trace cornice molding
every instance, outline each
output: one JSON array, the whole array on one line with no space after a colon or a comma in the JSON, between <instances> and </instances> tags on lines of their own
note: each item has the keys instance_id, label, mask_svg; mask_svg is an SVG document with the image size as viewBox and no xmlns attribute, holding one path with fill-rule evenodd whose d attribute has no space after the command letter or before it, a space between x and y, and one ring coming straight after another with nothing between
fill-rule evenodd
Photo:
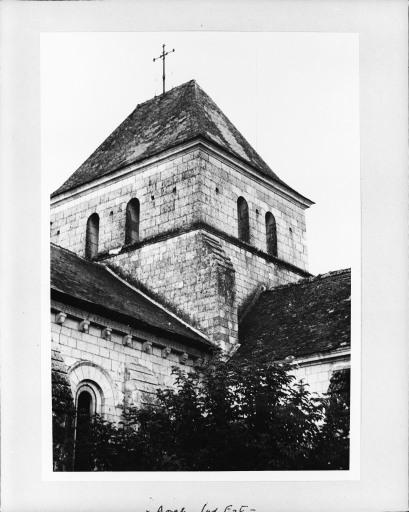
<instances>
[{"instance_id":1,"label":"cornice molding","mask_svg":"<svg viewBox=\"0 0 409 512\"><path fill-rule=\"evenodd\" d=\"M349 360L351 356L351 350L339 349L329 353L321 353L315 354L311 356L299 357L294 359L294 364L301 367L310 365L315 364L321 364L324 362L333 362L339 360Z\"/></svg>"},{"instance_id":2,"label":"cornice molding","mask_svg":"<svg viewBox=\"0 0 409 512\"><path fill-rule=\"evenodd\" d=\"M91 315L96 315L102 319L94 323L101 323L103 329L109 329L110 333L114 330L127 335L130 327L155 334L169 340L174 340L194 348L201 348L211 352L217 347L202 334L202 339L197 338L193 339L185 335L179 334L166 330L166 328L155 327L146 322L112 310L106 307L58 290L51 287L51 296L52 304L63 304L65 310L70 307L87 312L87 319L91 321ZM112 320L108 325L106 319ZM128 328L119 327L122 325ZM54 305L51 309L55 309ZM84 315L79 315L80 318ZM79 316L74 314L73 316Z\"/></svg>"},{"instance_id":3,"label":"cornice molding","mask_svg":"<svg viewBox=\"0 0 409 512\"><path fill-rule=\"evenodd\" d=\"M314 204L314 202L303 196L288 186L264 175L238 158L223 150L214 143L210 142L202 137L196 137L196 138L162 152L162 153L149 157L138 163L134 163L112 172L107 175L75 188L69 191L51 197L51 207L57 206L91 191L97 190L102 187L116 182L133 173L138 172L155 165L165 160L187 152L191 150L200 149L204 150L221 159L236 170L248 176L267 187L272 191L287 199L297 203L301 207L305 209Z\"/></svg>"},{"instance_id":4,"label":"cornice molding","mask_svg":"<svg viewBox=\"0 0 409 512\"><path fill-rule=\"evenodd\" d=\"M114 258L122 254L137 250L143 247L165 241L179 236L197 231L204 231L220 238L227 242L232 244L264 259L280 267L291 271L303 277L312 277L309 272L293 264L274 256L270 255L262 250L249 244L210 225L202 222L196 222L187 227L174 229L145 239L130 245L122 247L118 254L112 255L108 253L99 254L97 261L106 261Z\"/></svg>"}]
</instances>

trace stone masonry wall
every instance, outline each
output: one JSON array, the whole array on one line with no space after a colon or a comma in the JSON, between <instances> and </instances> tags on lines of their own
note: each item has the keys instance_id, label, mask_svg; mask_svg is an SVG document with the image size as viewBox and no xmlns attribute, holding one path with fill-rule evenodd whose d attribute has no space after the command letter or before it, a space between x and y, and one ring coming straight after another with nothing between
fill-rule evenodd
<instances>
[{"instance_id":1,"label":"stone masonry wall","mask_svg":"<svg viewBox=\"0 0 409 512\"><path fill-rule=\"evenodd\" d=\"M79 309L53 301L51 313L51 336L52 348L59 350L67 367L74 398L78 384L85 379L94 382L101 388L104 398L103 411L107 418L114 420L120 419L125 404L141 404L156 392L157 387L172 386L174 381L171 371L174 365L189 371L207 355L195 347L186 347L183 343L129 327ZM89 323L86 333L83 329L82 323L85 318ZM112 330L109 337L104 330L107 326ZM66 315L61 323L61 311Z\"/></svg>"},{"instance_id":2,"label":"stone masonry wall","mask_svg":"<svg viewBox=\"0 0 409 512\"><path fill-rule=\"evenodd\" d=\"M111 258L107 262L118 266L151 289L161 297L181 310L198 327L223 348L227 348L237 342L238 334L238 309L255 291L260 283L269 288L292 281L298 280L300 276L280 267L260 256L251 253L243 247L239 247L203 230L198 230L180 234L176 237L169 238Z\"/></svg>"},{"instance_id":3,"label":"stone masonry wall","mask_svg":"<svg viewBox=\"0 0 409 512\"><path fill-rule=\"evenodd\" d=\"M140 405L151 398L158 387L173 386L175 381L170 371L174 365L190 371L207 357L206 353L196 348L187 347L181 342L171 340L123 325L85 311L53 301L51 313L51 347L60 353L68 370L68 378L71 384L74 401L77 389L84 381L90 381L102 390L103 400L102 414L112 421L120 421L125 405ZM308 384L310 392L322 394L327 391L330 379L334 370L349 365L349 358L342 357L332 361L318 361L303 363L293 372L297 380L302 379ZM103 332L107 326L112 330L109 340ZM82 326L85 318L89 323L86 333ZM61 322L61 312L65 315Z\"/></svg>"},{"instance_id":4,"label":"stone masonry wall","mask_svg":"<svg viewBox=\"0 0 409 512\"><path fill-rule=\"evenodd\" d=\"M305 217L303 209L294 201L282 197L264 184L245 174L205 150L191 149L160 163L150 165L114 182L104 185L97 189L83 193L52 206L51 215L51 241L82 256L85 252L86 221L95 212L100 216L99 252L106 252L124 245L125 233L125 212L128 201L136 196L140 202L140 241L168 231L186 227L198 221L204 222L232 236L237 236L237 200L241 195L248 201L250 224L250 244L266 252L265 214L268 210L274 214L277 226L278 257L303 269L307 267L307 252L305 236Z\"/></svg>"},{"instance_id":5,"label":"stone masonry wall","mask_svg":"<svg viewBox=\"0 0 409 512\"><path fill-rule=\"evenodd\" d=\"M304 210L295 201L284 198L264 184L233 166L223 163L222 159L206 149L189 149L160 163L151 165L95 189L67 199L52 207L51 241L84 256L86 225L88 217L96 211L100 217L99 251L103 253L124 246L125 212L128 201L135 196L140 200L140 246L104 260L118 266L185 313L216 342L226 349L237 342L238 310L260 284L271 287L300 279L299 274L228 239L229 235L237 240L237 198L242 195L249 204L250 230L250 246L266 252L265 213L270 210L276 218L278 241L278 257L303 269L307 263ZM227 239L205 230L204 224L227 235ZM198 225L193 231L186 231Z\"/></svg>"},{"instance_id":6,"label":"stone masonry wall","mask_svg":"<svg viewBox=\"0 0 409 512\"><path fill-rule=\"evenodd\" d=\"M238 170L231 165L225 163L218 157L204 151L201 153L202 163L200 197L201 204L200 209L201 220L232 236L237 236L238 230L237 199L241 196L245 198L249 208L250 244L267 253L265 215L269 210L274 216L276 221L278 257L283 260L305 270L307 266L306 226L304 209L296 202L281 196L264 184Z\"/></svg>"},{"instance_id":7,"label":"stone masonry wall","mask_svg":"<svg viewBox=\"0 0 409 512\"><path fill-rule=\"evenodd\" d=\"M85 256L85 240L87 220L91 214L96 213L100 216L99 231L99 253L125 245L125 215L127 202L134 197L140 201L140 225L139 229L140 241L173 229L183 227L198 220L199 181L198 176L201 171L202 159L198 157L200 152L191 150L171 157L167 160L136 171L118 181L106 184L99 188L83 193L52 206L51 211L51 241L76 253L81 256Z\"/></svg>"},{"instance_id":8,"label":"stone masonry wall","mask_svg":"<svg viewBox=\"0 0 409 512\"><path fill-rule=\"evenodd\" d=\"M297 380L302 380L309 385L308 390L312 393L325 394L328 390L330 380L335 369L339 369L341 367L349 367L350 361L349 357L330 361L317 361L309 363L310 364L305 363L299 366L293 373Z\"/></svg>"},{"instance_id":9,"label":"stone masonry wall","mask_svg":"<svg viewBox=\"0 0 409 512\"><path fill-rule=\"evenodd\" d=\"M259 285L264 285L267 289L271 289L279 285L295 282L301 278L301 276L287 269L278 266L262 257L252 253L243 248L224 240L221 241L224 250L232 262L233 266L236 271L236 286L237 306L240 308L256 290Z\"/></svg>"},{"instance_id":10,"label":"stone masonry wall","mask_svg":"<svg viewBox=\"0 0 409 512\"><path fill-rule=\"evenodd\" d=\"M157 243L110 258L109 262L119 267L147 286L154 292L188 316L191 322L208 334L210 338L225 349L237 342L237 308L235 292L235 273L230 260L224 253L221 245L216 238L205 234L201 231L192 231Z\"/></svg>"}]
</instances>

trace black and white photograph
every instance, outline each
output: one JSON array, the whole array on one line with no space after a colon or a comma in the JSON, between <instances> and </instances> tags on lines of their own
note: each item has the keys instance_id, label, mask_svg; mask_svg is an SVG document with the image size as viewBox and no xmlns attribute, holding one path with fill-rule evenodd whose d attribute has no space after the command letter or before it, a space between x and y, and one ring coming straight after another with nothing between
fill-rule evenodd
<instances>
[{"instance_id":1,"label":"black and white photograph","mask_svg":"<svg viewBox=\"0 0 409 512\"><path fill-rule=\"evenodd\" d=\"M408 508L409 357L408 156L408 0L232 0L35 1L0 3L0 166L1 510L8 512L349 512L402 512Z\"/></svg>"},{"instance_id":2,"label":"black and white photograph","mask_svg":"<svg viewBox=\"0 0 409 512\"><path fill-rule=\"evenodd\" d=\"M360 372L351 362L351 343L359 350L359 331L351 339L351 302L355 301L354 320L359 324L359 295L351 298L351 266L359 261L359 226L358 39L352 34L98 34L49 34L42 37L45 176L51 185L50 240L52 429L53 471L325 471L350 469L351 372ZM352 272L359 280L359 265ZM345 195L350 205L345 212Z\"/></svg>"}]
</instances>

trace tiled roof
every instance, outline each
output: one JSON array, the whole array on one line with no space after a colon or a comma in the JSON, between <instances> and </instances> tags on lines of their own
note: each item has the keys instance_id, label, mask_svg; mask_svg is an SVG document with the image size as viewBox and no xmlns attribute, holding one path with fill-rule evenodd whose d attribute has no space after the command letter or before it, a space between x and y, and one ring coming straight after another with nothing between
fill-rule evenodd
<instances>
[{"instance_id":1,"label":"tiled roof","mask_svg":"<svg viewBox=\"0 0 409 512\"><path fill-rule=\"evenodd\" d=\"M248 164L261 174L287 187L261 158L207 94L192 80L139 105L135 109L110 135L52 196L59 194L92 181L128 165L138 162L181 144L199 138L207 140Z\"/></svg>"},{"instance_id":2,"label":"tiled roof","mask_svg":"<svg viewBox=\"0 0 409 512\"><path fill-rule=\"evenodd\" d=\"M61 247L51 244L51 294L57 299L62 297L69 302L120 322L145 328L149 330L153 329L174 337L192 341L197 344L212 346L209 341L186 323L163 308L144 294L126 283L103 265L84 259Z\"/></svg>"},{"instance_id":3,"label":"tiled roof","mask_svg":"<svg viewBox=\"0 0 409 512\"><path fill-rule=\"evenodd\" d=\"M271 354L273 359L283 359L288 356L301 357L310 356L317 353L327 353L335 350L350 349L350 317L351 273L350 268L300 280L296 283L281 286L269 291L262 292L255 304L242 320L239 329L239 338L241 346L237 354L248 355L256 348L266 348Z\"/></svg>"}]
</instances>

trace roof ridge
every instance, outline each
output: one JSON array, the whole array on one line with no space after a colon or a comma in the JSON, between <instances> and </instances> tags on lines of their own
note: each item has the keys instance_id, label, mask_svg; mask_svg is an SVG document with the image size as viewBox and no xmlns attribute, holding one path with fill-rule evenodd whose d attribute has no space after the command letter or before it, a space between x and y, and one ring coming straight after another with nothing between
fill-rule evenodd
<instances>
[{"instance_id":1,"label":"roof ridge","mask_svg":"<svg viewBox=\"0 0 409 512\"><path fill-rule=\"evenodd\" d=\"M58 249L60 249L65 252L88 264L97 266L100 268L106 268L106 265L97 261L89 259L85 257L81 256L75 252L65 247L61 246L58 245L53 242L49 243Z\"/></svg>"},{"instance_id":2,"label":"roof ridge","mask_svg":"<svg viewBox=\"0 0 409 512\"><path fill-rule=\"evenodd\" d=\"M110 267L106 265L101 266L113 276L128 287L142 296L174 318L196 334L200 336L207 341L211 343L209 339L203 332L189 324L188 322L162 304L145 293L134 285L130 283L121 277Z\"/></svg>"},{"instance_id":3,"label":"roof ridge","mask_svg":"<svg viewBox=\"0 0 409 512\"><path fill-rule=\"evenodd\" d=\"M258 158L261 164L269 169L272 174L271 178L279 183L281 183L290 188L276 173L265 161L260 155L254 148L253 146L230 119L213 99L201 88L199 84L195 80L195 88L196 96L199 89L200 93L211 101L219 112L222 118L225 122L228 128L232 133L234 138L241 143L245 142L244 143L244 147L247 147L251 154L257 158ZM204 111L201 108L199 111L199 115L207 122L207 117ZM251 165L256 169L259 167L253 162ZM209 140L214 143L214 141L210 138ZM197 102L194 104L197 105Z\"/></svg>"},{"instance_id":4,"label":"roof ridge","mask_svg":"<svg viewBox=\"0 0 409 512\"><path fill-rule=\"evenodd\" d=\"M143 106L150 102L157 100L170 94L170 93L187 86L191 83L196 83L196 80L192 79L188 81L171 88L163 93L154 96L137 104L132 113L138 108Z\"/></svg>"},{"instance_id":5,"label":"roof ridge","mask_svg":"<svg viewBox=\"0 0 409 512\"><path fill-rule=\"evenodd\" d=\"M316 274L318 275L302 278L295 282L287 283L280 285L274 287L270 289L266 289L263 293L267 293L282 289L305 284L322 279L325 279L332 276L344 274L351 273L351 267L347 268L331 271L321 274Z\"/></svg>"},{"instance_id":6,"label":"roof ridge","mask_svg":"<svg viewBox=\"0 0 409 512\"><path fill-rule=\"evenodd\" d=\"M73 251L64 247L58 245L53 242L49 243L56 248L61 250L70 255L75 257L85 263L99 268L102 269L106 269L107 265L98 261L89 259L85 257L81 256Z\"/></svg>"},{"instance_id":7,"label":"roof ridge","mask_svg":"<svg viewBox=\"0 0 409 512\"><path fill-rule=\"evenodd\" d=\"M188 118L191 129L194 135L198 132L198 125L197 127L198 121L198 117L199 111L197 107L197 95L198 85L196 81L194 80L192 85L194 86L193 89L193 96L194 100L192 103L192 108L194 112L194 116L191 116Z\"/></svg>"},{"instance_id":8,"label":"roof ridge","mask_svg":"<svg viewBox=\"0 0 409 512\"><path fill-rule=\"evenodd\" d=\"M82 261L98 267L102 269L106 270L117 279L125 284L130 288L146 298L153 303L169 314L174 317L195 332L204 338L209 341L207 336L202 332L198 329L191 325L190 323L175 312L171 311L171 309L166 305L161 303L159 299L152 297L147 293L138 288L138 284L135 282L129 283L125 278L120 276L111 266L92 260L87 259L68 249L51 242L50 244L56 248L61 250L73 256Z\"/></svg>"},{"instance_id":9,"label":"roof ridge","mask_svg":"<svg viewBox=\"0 0 409 512\"><path fill-rule=\"evenodd\" d=\"M65 247L59 245L54 242L53 243L51 240L50 245L56 247L54 248L60 249L70 254L75 256L80 259L86 261L90 261L78 255L78 254L71 250Z\"/></svg>"}]
</instances>

